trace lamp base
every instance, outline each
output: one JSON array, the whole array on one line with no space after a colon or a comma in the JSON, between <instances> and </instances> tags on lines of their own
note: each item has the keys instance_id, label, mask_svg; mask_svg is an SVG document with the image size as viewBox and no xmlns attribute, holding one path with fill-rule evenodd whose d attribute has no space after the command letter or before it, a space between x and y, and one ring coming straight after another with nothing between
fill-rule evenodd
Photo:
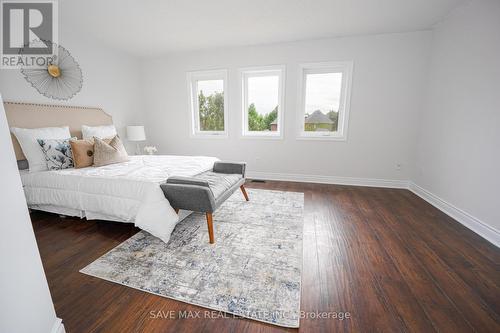
<instances>
[{"instance_id":1,"label":"lamp base","mask_svg":"<svg viewBox=\"0 0 500 333\"><path fill-rule=\"evenodd\" d=\"M136 143L135 155L141 155L141 151L139 143Z\"/></svg>"}]
</instances>

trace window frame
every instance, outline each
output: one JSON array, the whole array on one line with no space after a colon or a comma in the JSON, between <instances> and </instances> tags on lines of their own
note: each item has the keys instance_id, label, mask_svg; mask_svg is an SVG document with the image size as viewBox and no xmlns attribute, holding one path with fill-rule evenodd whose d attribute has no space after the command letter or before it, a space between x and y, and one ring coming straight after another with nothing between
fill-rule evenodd
<instances>
[{"instance_id":1,"label":"window frame","mask_svg":"<svg viewBox=\"0 0 500 333\"><path fill-rule=\"evenodd\" d=\"M270 66L248 67L239 69L240 76L241 94L241 116L242 122L241 137L244 138L269 139L283 139L284 125L284 114L285 92L285 83L286 65L272 65ZM279 85L278 90L278 124L276 132L268 131L250 131L248 128L248 79L252 77L263 77L266 76L278 76L278 81Z\"/></svg>"},{"instance_id":2,"label":"window frame","mask_svg":"<svg viewBox=\"0 0 500 333\"><path fill-rule=\"evenodd\" d=\"M228 69L218 69L214 70L192 71L187 73L187 81L190 115L190 136L197 138L227 138L229 133L228 128L229 121L228 120ZM198 81L208 81L211 80L223 80L224 98L224 131L201 131L199 125L199 116L198 93L197 95L198 87Z\"/></svg>"},{"instance_id":3,"label":"window frame","mask_svg":"<svg viewBox=\"0 0 500 333\"><path fill-rule=\"evenodd\" d=\"M349 118L351 93L352 77L354 63L351 61L334 61L332 62L304 63L299 65L298 82L298 95L297 118L297 139L302 140L320 140L343 141L347 141L348 126ZM304 122L306 95L306 80L307 74L319 74L322 73L342 73L342 79L341 94L339 106L339 118L337 132L309 132L304 130Z\"/></svg>"}]
</instances>

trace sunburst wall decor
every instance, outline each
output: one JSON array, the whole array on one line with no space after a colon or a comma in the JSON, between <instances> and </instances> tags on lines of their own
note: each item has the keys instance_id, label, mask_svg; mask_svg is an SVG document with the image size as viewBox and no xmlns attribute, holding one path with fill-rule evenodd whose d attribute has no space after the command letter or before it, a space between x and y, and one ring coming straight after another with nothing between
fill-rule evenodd
<instances>
[{"instance_id":1,"label":"sunburst wall decor","mask_svg":"<svg viewBox=\"0 0 500 333\"><path fill-rule=\"evenodd\" d=\"M21 72L26 80L41 94L52 99L67 100L76 95L81 89L83 85L83 77L81 69L79 65L69 51L63 47L54 43L50 42L57 51L56 56L54 56L51 63L45 68L31 68L27 67L21 68Z\"/></svg>"}]
</instances>

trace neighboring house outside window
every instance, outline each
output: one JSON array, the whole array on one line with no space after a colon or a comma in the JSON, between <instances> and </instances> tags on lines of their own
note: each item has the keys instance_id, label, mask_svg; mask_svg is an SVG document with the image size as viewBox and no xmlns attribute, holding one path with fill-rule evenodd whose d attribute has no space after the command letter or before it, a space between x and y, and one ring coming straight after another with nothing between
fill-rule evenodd
<instances>
[{"instance_id":1,"label":"neighboring house outside window","mask_svg":"<svg viewBox=\"0 0 500 333\"><path fill-rule=\"evenodd\" d=\"M315 110L312 114L305 117L305 131L324 131L331 132L337 130L337 122L333 120L338 118L338 112L331 111L326 115L319 110Z\"/></svg>"}]
</instances>

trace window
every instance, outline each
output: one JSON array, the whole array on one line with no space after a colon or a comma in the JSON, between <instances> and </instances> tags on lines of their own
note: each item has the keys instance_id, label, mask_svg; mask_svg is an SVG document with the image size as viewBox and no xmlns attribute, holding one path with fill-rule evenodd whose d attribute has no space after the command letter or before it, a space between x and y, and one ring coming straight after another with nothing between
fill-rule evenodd
<instances>
[{"instance_id":1,"label":"window","mask_svg":"<svg viewBox=\"0 0 500 333\"><path fill-rule=\"evenodd\" d=\"M227 71L225 70L218 70L214 71L192 72L188 74L189 91L191 110L191 119L192 135L196 136L211 137L227 137Z\"/></svg>"},{"instance_id":2,"label":"window","mask_svg":"<svg viewBox=\"0 0 500 333\"><path fill-rule=\"evenodd\" d=\"M282 137L283 111L283 86L284 66L268 66L270 67L247 69L241 69L242 90L243 136L260 137L271 137L278 138Z\"/></svg>"},{"instance_id":3,"label":"window","mask_svg":"<svg viewBox=\"0 0 500 333\"><path fill-rule=\"evenodd\" d=\"M327 63L304 64L300 66L299 110L298 114L299 138L346 140L348 120L351 81L353 64L352 62L333 62Z\"/></svg>"}]
</instances>

